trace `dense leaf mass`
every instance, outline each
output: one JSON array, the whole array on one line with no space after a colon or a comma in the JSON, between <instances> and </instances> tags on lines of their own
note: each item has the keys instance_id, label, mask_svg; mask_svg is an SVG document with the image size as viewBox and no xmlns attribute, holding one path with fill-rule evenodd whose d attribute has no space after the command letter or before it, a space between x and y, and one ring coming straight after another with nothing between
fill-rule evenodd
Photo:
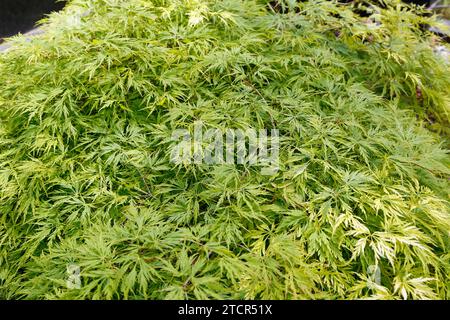
<instances>
[{"instance_id":1,"label":"dense leaf mass","mask_svg":"<svg viewBox=\"0 0 450 320\"><path fill-rule=\"evenodd\" d=\"M52 14L44 34L27 41L20 36L11 40L13 47L0 57L0 297L35 299L171 299L175 298L312 299L385 298L400 299L449 298L450 246L449 157L446 147L449 120L450 78L449 64L433 52L434 39L420 27L436 21L416 14L418 9L391 0L386 7L368 6L369 17L360 17L352 4L329 1L283 1L283 6L295 6L296 10L275 10L264 0L72 0L63 12ZM170 161L173 130L201 124L206 128L277 128L280 132L280 171L264 176L258 166L238 165L175 164ZM68 266L74 264L80 268L81 286L67 287Z\"/></svg>"}]
</instances>

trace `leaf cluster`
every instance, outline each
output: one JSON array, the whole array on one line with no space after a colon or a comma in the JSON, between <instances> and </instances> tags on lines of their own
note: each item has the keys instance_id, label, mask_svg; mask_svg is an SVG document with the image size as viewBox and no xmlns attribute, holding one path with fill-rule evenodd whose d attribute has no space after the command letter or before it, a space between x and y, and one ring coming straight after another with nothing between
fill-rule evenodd
<instances>
[{"instance_id":1,"label":"leaf cluster","mask_svg":"<svg viewBox=\"0 0 450 320\"><path fill-rule=\"evenodd\" d=\"M449 192L450 159L445 143L449 120L450 82L449 64L432 51L433 39L419 27L435 20L418 15L416 9L388 0L385 6L372 6L370 19L361 18L350 5L332 1L288 2L297 9L283 13L271 10L267 0L72 0L64 11L52 15L43 27L47 32L27 42L22 36L10 40L15 45L0 57L0 298L12 299L426 299L449 298L449 241L450 219ZM170 162L171 136L174 129L191 128L200 121L208 128L276 128L280 130L280 170L270 176L262 175L258 167L243 165L176 165ZM67 265L76 263L81 269L81 288L67 288ZM368 271L374 265L381 271L381 282L375 282Z\"/></svg>"}]
</instances>

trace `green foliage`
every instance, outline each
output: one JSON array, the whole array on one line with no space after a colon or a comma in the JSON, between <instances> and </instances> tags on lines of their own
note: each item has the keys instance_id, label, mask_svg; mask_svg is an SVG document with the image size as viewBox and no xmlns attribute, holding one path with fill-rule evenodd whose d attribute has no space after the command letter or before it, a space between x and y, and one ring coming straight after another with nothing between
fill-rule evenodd
<instances>
[{"instance_id":1,"label":"green foliage","mask_svg":"<svg viewBox=\"0 0 450 320\"><path fill-rule=\"evenodd\" d=\"M450 82L449 64L432 52L432 38L419 28L422 23L434 24L433 18L419 17L414 9L389 0L386 8L370 7L374 14L368 19L355 14L355 6L328 1L285 2L298 10L273 11L264 0L73 0L64 12L51 15L45 34L26 42L21 36L11 40L15 47L0 56L0 297L8 299L205 299L346 299L350 298L417 299L449 298L449 241L450 219L449 192L450 159L445 148L449 120ZM280 170L271 176L261 175L258 167L243 165L175 165L169 161L172 130L191 127L199 121L212 128L276 128L280 130ZM81 288L67 288L67 266L72 263L81 267ZM374 265L381 271L381 281L376 283L368 270ZM88 11L80 20L73 16Z\"/></svg>"}]
</instances>

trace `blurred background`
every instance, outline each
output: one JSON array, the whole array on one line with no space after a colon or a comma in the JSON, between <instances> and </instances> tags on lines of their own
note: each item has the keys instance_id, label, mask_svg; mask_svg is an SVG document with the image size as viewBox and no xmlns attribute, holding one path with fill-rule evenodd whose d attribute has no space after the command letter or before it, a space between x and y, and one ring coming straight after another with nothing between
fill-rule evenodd
<instances>
[{"instance_id":1,"label":"blurred background","mask_svg":"<svg viewBox=\"0 0 450 320\"><path fill-rule=\"evenodd\" d=\"M48 0L0 0L0 38L12 36L18 33L24 33L33 29L37 21L45 17L45 15L53 11L61 10L65 5L64 1Z\"/></svg>"}]
</instances>

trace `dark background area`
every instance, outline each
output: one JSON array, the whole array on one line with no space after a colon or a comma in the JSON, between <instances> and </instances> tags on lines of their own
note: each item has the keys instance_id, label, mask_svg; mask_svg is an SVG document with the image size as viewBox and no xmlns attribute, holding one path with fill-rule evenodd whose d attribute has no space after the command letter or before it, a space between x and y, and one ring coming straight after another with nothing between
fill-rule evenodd
<instances>
[{"instance_id":1,"label":"dark background area","mask_svg":"<svg viewBox=\"0 0 450 320\"><path fill-rule=\"evenodd\" d=\"M60 10L64 7L65 3L54 0L0 0L0 38L8 37L16 34L20 32L24 33L33 29L37 21L45 17L45 15L51 12Z\"/></svg>"}]
</instances>

